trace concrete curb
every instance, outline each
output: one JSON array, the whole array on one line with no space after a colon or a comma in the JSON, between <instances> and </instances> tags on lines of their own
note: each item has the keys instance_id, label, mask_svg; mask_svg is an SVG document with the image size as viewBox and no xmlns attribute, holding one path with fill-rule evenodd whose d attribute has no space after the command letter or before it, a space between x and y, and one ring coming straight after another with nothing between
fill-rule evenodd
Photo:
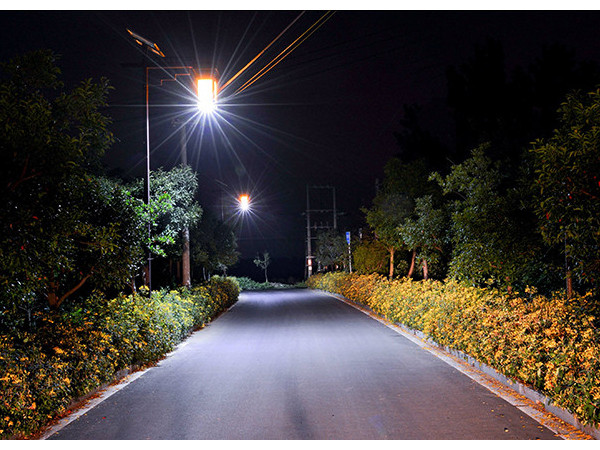
<instances>
[{"instance_id":1,"label":"concrete curb","mask_svg":"<svg viewBox=\"0 0 600 450\"><path fill-rule=\"evenodd\" d=\"M393 323L383 318L365 306L354 302L340 295L321 290L314 290L331 296L353 307L397 332L444 361L501 397L564 439L574 440L589 439L600 439L600 429L582 423L569 411L553 404L551 399L523 384L508 378L491 367L481 363L472 357L462 352L439 344L431 339L425 334L399 323Z\"/></svg>"}]
</instances>

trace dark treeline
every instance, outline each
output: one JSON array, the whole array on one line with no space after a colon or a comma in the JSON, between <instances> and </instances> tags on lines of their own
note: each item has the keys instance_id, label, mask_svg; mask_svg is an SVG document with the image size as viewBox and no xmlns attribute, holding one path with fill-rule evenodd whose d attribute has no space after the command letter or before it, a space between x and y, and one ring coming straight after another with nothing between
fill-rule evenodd
<instances>
[{"instance_id":1,"label":"dark treeline","mask_svg":"<svg viewBox=\"0 0 600 450\"><path fill-rule=\"evenodd\" d=\"M433 115L431 105L405 105L403 119L395 135L399 148L398 154L387 163L383 181L371 205L363 209L366 221L359 244L353 248L354 270L365 273L379 272L390 277L405 276L420 279L453 277L478 285L491 285L513 290L532 286L545 293L564 288L570 296L575 288L580 292L592 291L597 299L600 276L599 237L600 197L600 142L598 138L600 101L596 86L600 84L600 71L595 64L577 61L574 52L557 45L545 46L539 58L526 67L517 67L508 75L505 65L502 44L491 39L476 48L472 57L466 63L447 69L447 102ZM347 253L340 251L337 257L324 260L329 268L347 266ZM450 127L434 123L432 117L450 117ZM334 238L322 237L322 248L335 248Z\"/></svg>"},{"instance_id":2,"label":"dark treeline","mask_svg":"<svg viewBox=\"0 0 600 450\"><path fill-rule=\"evenodd\" d=\"M143 180L124 180L108 174L101 158L115 140L110 130L111 119L103 114L111 87L106 79L83 81L73 89L65 90L56 56L52 51L42 50L23 55L2 64L0 83L0 154L3 163L0 167L0 228L0 330L31 326L37 313L48 309L57 310L65 303L88 296L94 291L101 291L108 295L136 291L137 287L148 284L147 262L149 253L154 261L153 288L186 285L181 262L185 236L189 234L191 271L194 282L205 281L212 273L222 273L238 259L237 244L234 227L217 219L202 209L197 199L197 174L188 166L153 171L150 180L151 201L146 205Z\"/></svg>"}]
</instances>

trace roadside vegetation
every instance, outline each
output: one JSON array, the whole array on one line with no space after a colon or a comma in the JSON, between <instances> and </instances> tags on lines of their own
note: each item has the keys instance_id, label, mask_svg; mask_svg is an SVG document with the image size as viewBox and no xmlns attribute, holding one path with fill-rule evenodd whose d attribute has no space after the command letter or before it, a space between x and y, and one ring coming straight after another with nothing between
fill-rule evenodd
<instances>
[{"instance_id":1,"label":"roadside vegetation","mask_svg":"<svg viewBox=\"0 0 600 450\"><path fill-rule=\"evenodd\" d=\"M348 247L340 244L345 231L352 231L352 268L359 273L381 273L389 278L436 279L454 278L475 286L488 286L521 291L530 285L546 295L563 288L567 297L590 293L600 307L600 147L600 69L596 65L578 62L570 52L559 46L545 48L540 57L529 66L507 74L500 44L491 40L477 47L474 55L464 64L449 69L447 74L448 96L440 111L451 117L448 133L454 139L446 140L427 115L429 111L416 105L406 105L400 129L395 135L399 152L385 164L383 178L372 201L363 207L364 221L360 229L321 234L317 243L317 262L327 270L348 266Z\"/></svg>"},{"instance_id":2,"label":"roadside vegetation","mask_svg":"<svg viewBox=\"0 0 600 450\"><path fill-rule=\"evenodd\" d=\"M539 390L587 424L600 424L600 87L600 70L593 64L578 64L571 53L558 46L545 48L542 56L529 67L516 70L509 76L505 73L502 47L492 40L477 48L474 56L462 66L449 68L447 110L452 116L453 145L443 141L438 131L423 124L432 122L417 105L406 106L401 129L396 135L399 153L386 163L383 179L371 204L363 208L365 226L353 232L351 264L340 233L320 233L316 255L323 272L310 277L307 286L337 293L366 306L390 320L421 331L440 344L462 351L508 376Z\"/></svg>"},{"instance_id":3,"label":"roadside vegetation","mask_svg":"<svg viewBox=\"0 0 600 450\"><path fill-rule=\"evenodd\" d=\"M598 319L588 313L592 298L589 294L568 299L561 292L551 296L540 295L531 287L521 294L509 293L505 290L475 287L452 279L444 281L416 281L406 278L390 280L381 275L364 275L333 272L311 276L307 283L309 287L342 295L352 301L365 306L394 323L399 323L424 333L438 343L463 352L509 377L532 387L552 399L555 404L572 412L582 423L596 425L600 424L600 332L597 327Z\"/></svg>"},{"instance_id":4,"label":"roadside vegetation","mask_svg":"<svg viewBox=\"0 0 600 450\"><path fill-rule=\"evenodd\" d=\"M194 330L206 324L238 299L239 286L234 279L212 275L223 271L238 260L234 228L203 211L197 199L197 176L188 165L153 171L150 178L151 201L146 205L142 180L108 177L101 159L114 141L108 117L103 114L111 88L107 80L86 80L71 89L64 86L56 55L46 50L25 54L1 65L0 90L0 153L3 162L0 167L0 324L0 439L29 436L68 407L72 401L113 380L122 371L154 364ZM191 241L192 288L183 288L181 262L184 231ZM152 292L150 296L146 267L149 253L152 257Z\"/></svg>"},{"instance_id":5,"label":"roadside vegetation","mask_svg":"<svg viewBox=\"0 0 600 450\"><path fill-rule=\"evenodd\" d=\"M235 277L241 291L269 290L285 289L306 288L306 284L303 282L293 284L289 284L276 282L257 282L247 277Z\"/></svg>"},{"instance_id":6,"label":"roadside vegetation","mask_svg":"<svg viewBox=\"0 0 600 450\"><path fill-rule=\"evenodd\" d=\"M99 292L59 310L33 313L33 326L28 329L0 335L0 389L2 396L0 403L0 439L26 437L66 411L73 400L88 394L97 388L114 381L120 371L138 369L152 365L161 359L193 331L203 327L237 300L240 288L234 279L213 276L208 283L189 289L165 290L153 291L151 297L143 287L136 293L108 298Z\"/></svg>"}]
</instances>

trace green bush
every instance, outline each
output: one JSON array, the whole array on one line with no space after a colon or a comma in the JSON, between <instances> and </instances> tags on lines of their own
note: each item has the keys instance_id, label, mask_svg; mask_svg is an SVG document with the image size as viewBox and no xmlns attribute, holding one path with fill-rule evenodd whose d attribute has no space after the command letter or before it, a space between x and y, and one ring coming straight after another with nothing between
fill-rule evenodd
<instances>
[{"instance_id":1,"label":"green bush","mask_svg":"<svg viewBox=\"0 0 600 450\"><path fill-rule=\"evenodd\" d=\"M78 305L56 312L38 312L35 321L37 325L35 332L0 335L0 438L25 436L34 432L66 408L71 401L114 379L117 371L134 366L142 366L154 363L170 351L193 330L202 327L220 313L235 303L239 294L239 286L233 278L213 277L208 284L192 288L172 291L154 291L149 298L147 291L142 291L137 294L108 299L96 294Z\"/></svg>"},{"instance_id":2,"label":"green bush","mask_svg":"<svg viewBox=\"0 0 600 450\"><path fill-rule=\"evenodd\" d=\"M408 279L389 281L381 276L332 273L312 276L307 283L309 287L336 293L366 306L394 323L400 323L426 334L438 343L463 352L509 377L528 385L548 396L557 405L569 410L583 423L596 425L600 424L600 334L598 318L590 315L591 293L567 300L559 294L549 297L540 295L530 287L522 294L510 294L497 290L472 287L453 280L441 281L415 281Z\"/></svg>"},{"instance_id":3,"label":"green bush","mask_svg":"<svg viewBox=\"0 0 600 450\"><path fill-rule=\"evenodd\" d=\"M254 290L262 290L283 289L304 288L306 287L305 283L298 283L293 285L281 283L271 282L257 282L249 278L245 277L237 277L236 279L241 290L245 291Z\"/></svg>"}]
</instances>

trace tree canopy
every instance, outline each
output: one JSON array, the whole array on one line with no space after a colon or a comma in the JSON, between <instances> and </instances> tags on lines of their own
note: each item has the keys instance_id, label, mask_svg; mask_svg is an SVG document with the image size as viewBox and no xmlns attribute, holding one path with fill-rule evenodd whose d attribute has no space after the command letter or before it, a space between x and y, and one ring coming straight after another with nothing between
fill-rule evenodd
<instances>
[{"instance_id":1,"label":"tree canopy","mask_svg":"<svg viewBox=\"0 0 600 450\"><path fill-rule=\"evenodd\" d=\"M338 268L347 266L347 244L343 236L335 229L330 229L328 230L322 231L317 234L316 251L315 256L321 268L325 269L329 267Z\"/></svg>"},{"instance_id":2,"label":"tree canopy","mask_svg":"<svg viewBox=\"0 0 600 450\"><path fill-rule=\"evenodd\" d=\"M600 281L600 90L596 90L585 96L577 93L570 94L559 109L560 125L550 138L536 141L531 150L534 168L535 210L540 221L540 231L546 243L551 246L557 246L564 250L566 277L570 283L572 272L583 284L590 284L597 289Z\"/></svg>"},{"instance_id":3,"label":"tree canopy","mask_svg":"<svg viewBox=\"0 0 600 450\"><path fill-rule=\"evenodd\" d=\"M0 282L5 288L5 305L14 304L32 296L44 298L55 308L89 281L117 284L124 283L136 266L137 250L130 246L127 236L138 227L134 202L127 192L98 178L100 158L114 139L108 128L110 120L101 113L110 88L107 80L103 79L96 83L86 79L70 92L61 91L60 70L55 66L56 58L51 51L38 51L17 58L2 66L5 76L0 83L0 151L3 161L0 172L3 182L0 189L0 200L3 204L0 220L2 235L0 239Z\"/></svg>"}]
</instances>

